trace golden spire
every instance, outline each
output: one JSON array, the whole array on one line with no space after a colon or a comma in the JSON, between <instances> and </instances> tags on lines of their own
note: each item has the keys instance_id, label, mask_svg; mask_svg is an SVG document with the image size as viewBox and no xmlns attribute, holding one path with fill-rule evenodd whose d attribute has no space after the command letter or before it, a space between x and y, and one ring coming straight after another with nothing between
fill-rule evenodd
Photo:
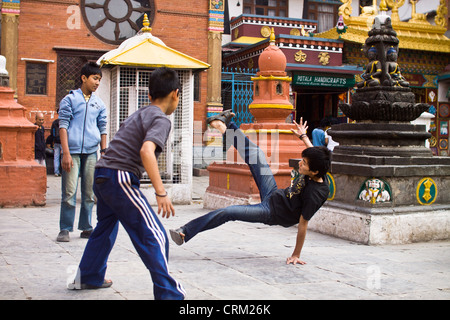
<instances>
[{"instance_id":1,"label":"golden spire","mask_svg":"<svg viewBox=\"0 0 450 320\"><path fill-rule=\"evenodd\" d=\"M271 29L270 42L271 44L275 44L275 34L273 26Z\"/></svg>"},{"instance_id":2,"label":"golden spire","mask_svg":"<svg viewBox=\"0 0 450 320\"><path fill-rule=\"evenodd\" d=\"M150 28L149 25L150 27L150 22L149 22L147 14L145 12L144 17L143 24L143 28L139 31L144 32L151 32L152 30L151 26Z\"/></svg>"},{"instance_id":3,"label":"golden spire","mask_svg":"<svg viewBox=\"0 0 450 320\"><path fill-rule=\"evenodd\" d=\"M381 0L380 2L379 9L381 11L388 11L387 4L386 6L386 2L385 0Z\"/></svg>"},{"instance_id":4,"label":"golden spire","mask_svg":"<svg viewBox=\"0 0 450 320\"><path fill-rule=\"evenodd\" d=\"M391 20L399 23L400 19L398 12L399 8L403 6L405 2L405 0L386 0L387 6L389 6L390 7L392 11L391 16Z\"/></svg>"}]
</instances>

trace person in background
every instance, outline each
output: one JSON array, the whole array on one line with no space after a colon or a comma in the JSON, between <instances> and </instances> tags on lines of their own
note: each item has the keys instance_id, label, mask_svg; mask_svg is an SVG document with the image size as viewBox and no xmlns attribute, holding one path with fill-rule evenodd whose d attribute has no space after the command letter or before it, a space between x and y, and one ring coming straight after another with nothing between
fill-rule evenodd
<instances>
[{"instance_id":1,"label":"person in background","mask_svg":"<svg viewBox=\"0 0 450 320\"><path fill-rule=\"evenodd\" d=\"M46 166L45 157L46 143L45 138L45 130L43 125L44 123L44 116L42 112L37 112L35 118L35 123L38 127L38 128L35 133L35 161L40 164L44 166Z\"/></svg>"},{"instance_id":2,"label":"person in background","mask_svg":"<svg viewBox=\"0 0 450 320\"><path fill-rule=\"evenodd\" d=\"M51 134L53 138L53 148L54 154L53 152L54 158L54 175L57 176L61 176L61 152L62 152L60 136L59 131L59 118L53 121L51 128ZM59 109L56 111L59 112Z\"/></svg>"},{"instance_id":3,"label":"person in background","mask_svg":"<svg viewBox=\"0 0 450 320\"><path fill-rule=\"evenodd\" d=\"M332 152L333 152L335 147L339 145L339 143L333 140L332 136L328 134L328 131L331 127L331 125L337 124L340 122L335 118L331 118L330 121L330 127L328 127L325 131L325 140L327 148Z\"/></svg>"},{"instance_id":4,"label":"person in background","mask_svg":"<svg viewBox=\"0 0 450 320\"><path fill-rule=\"evenodd\" d=\"M327 127L329 124L328 120L325 118L320 121L319 127L315 128L312 132L312 142L313 146L327 146L325 139L325 131Z\"/></svg>"}]
</instances>

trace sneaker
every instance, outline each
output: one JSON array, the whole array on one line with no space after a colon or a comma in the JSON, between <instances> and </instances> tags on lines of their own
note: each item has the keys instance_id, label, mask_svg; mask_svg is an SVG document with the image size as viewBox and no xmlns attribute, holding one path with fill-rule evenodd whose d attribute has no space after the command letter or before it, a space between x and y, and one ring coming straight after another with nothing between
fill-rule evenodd
<instances>
[{"instance_id":1,"label":"sneaker","mask_svg":"<svg viewBox=\"0 0 450 320\"><path fill-rule=\"evenodd\" d=\"M59 234L58 235L56 240L59 242L68 242L70 241L69 232L68 230L61 230Z\"/></svg>"},{"instance_id":2,"label":"sneaker","mask_svg":"<svg viewBox=\"0 0 450 320\"><path fill-rule=\"evenodd\" d=\"M108 288L112 286L113 282L110 280L106 280L106 278L101 286L96 286L82 283L81 286L81 288L82 290L87 289L95 289Z\"/></svg>"},{"instance_id":3,"label":"sneaker","mask_svg":"<svg viewBox=\"0 0 450 320\"><path fill-rule=\"evenodd\" d=\"M184 236L185 238L184 230L181 228L179 228L175 230L171 229L169 230L172 239L176 244L180 246L181 245L184 243Z\"/></svg>"},{"instance_id":4,"label":"sneaker","mask_svg":"<svg viewBox=\"0 0 450 320\"><path fill-rule=\"evenodd\" d=\"M233 110L226 110L222 112L221 113L214 116L208 117L206 120L207 124L210 124L212 121L219 120L226 124L225 125L229 126L228 125L232 119L235 115L236 114L231 111Z\"/></svg>"},{"instance_id":5,"label":"sneaker","mask_svg":"<svg viewBox=\"0 0 450 320\"><path fill-rule=\"evenodd\" d=\"M80 234L80 238L83 238L88 239L90 236L92 232L92 230L87 230L89 231L82 231Z\"/></svg>"},{"instance_id":6,"label":"sneaker","mask_svg":"<svg viewBox=\"0 0 450 320\"><path fill-rule=\"evenodd\" d=\"M74 281L72 283L68 283L66 287L70 290L84 290L108 288L112 286L113 282L110 280L106 280L106 278L101 286L97 286L81 283Z\"/></svg>"}]
</instances>

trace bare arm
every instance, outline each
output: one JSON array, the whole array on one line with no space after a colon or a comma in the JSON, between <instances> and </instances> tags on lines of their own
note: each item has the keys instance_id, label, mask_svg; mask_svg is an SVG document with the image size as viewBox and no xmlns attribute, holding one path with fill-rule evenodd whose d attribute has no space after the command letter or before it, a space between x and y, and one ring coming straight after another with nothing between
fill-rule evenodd
<instances>
[{"instance_id":1,"label":"bare arm","mask_svg":"<svg viewBox=\"0 0 450 320\"><path fill-rule=\"evenodd\" d=\"M70 152L68 144L68 136L67 131L65 128L61 128L60 131L60 136L62 151L63 155L62 160L62 167L66 172L70 172L70 171L73 166L73 161Z\"/></svg>"},{"instance_id":2,"label":"bare arm","mask_svg":"<svg viewBox=\"0 0 450 320\"><path fill-rule=\"evenodd\" d=\"M100 150L106 149L107 145L107 135L105 134L103 134L101 135ZM105 153L101 153L101 157L103 154Z\"/></svg>"},{"instance_id":3,"label":"bare arm","mask_svg":"<svg viewBox=\"0 0 450 320\"><path fill-rule=\"evenodd\" d=\"M306 235L308 223L308 220L305 220L301 215L300 220L298 226L298 230L295 247L291 257L287 258L286 264L290 264L291 263L294 265L298 263L302 265L306 264L307 263L301 260L300 259L301 250L302 250Z\"/></svg>"},{"instance_id":4,"label":"bare arm","mask_svg":"<svg viewBox=\"0 0 450 320\"><path fill-rule=\"evenodd\" d=\"M304 142L307 148L312 147L313 147L313 145L310 140L306 134L308 128L307 123L307 121L306 120L303 124L303 120L304 119L300 118L300 124L297 124L294 120L294 124L297 126L297 130L295 130L291 129L292 132L299 138Z\"/></svg>"},{"instance_id":5,"label":"bare arm","mask_svg":"<svg viewBox=\"0 0 450 320\"><path fill-rule=\"evenodd\" d=\"M159 172L157 160L155 154L156 147L157 147L155 143L151 141L145 141L140 151L140 155L145 169L148 175L152 182L156 194L157 194L156 198L158 205L158 214L163 211L162 217L170 218L170 214L175 215L175 210L164 188Z\"/></svg>"}]
</instances>

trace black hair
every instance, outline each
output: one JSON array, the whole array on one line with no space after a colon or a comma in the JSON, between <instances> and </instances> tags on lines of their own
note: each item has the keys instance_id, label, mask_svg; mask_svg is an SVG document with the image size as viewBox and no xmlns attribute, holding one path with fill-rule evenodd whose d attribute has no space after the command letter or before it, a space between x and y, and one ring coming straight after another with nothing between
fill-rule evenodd
<instances>
[{"instance_id":1,"label":"black hair","mask_svg":"<svg viewBox=\"0 0 450 320\"><path fill-rule=\"evenodd\" d=\"M320 122L319 124L319 128L325 128L330 125L330 119L326 118L323 118Z\"/></svg>"},{"instance_id":2,"label":"black hair","mask_svg":"<svg viewBox=\"0 0 450 320\"><path fill-rule=\"evenodd\" d=\"M308 164L310 171L318 171L318 174L316 176L323 178L329 170L331 162L331 152L326 147L322 146L315 146L317 147L312 147L304 149L302 153L302 158L308 158Z\"/></svg>"},{"instance_id":3,"label":"black hair","mask_svg":"<svg viewBox=\"0 0 450 320\"><path fill-rule=\"evenodd\" d=\"M98 75L102 76L102 72L100 66L98 65L94 62L88 62L82 67L80 77L84 75L85 76L88 78L92 75Z\"/></svg>"},{"instance_id":4,"label":"black hair","mask_svg":"<svg viewBox=\"0 0 450 320\"><path fill-rule=\"evenodd\" d=\"M175 90L180 89L180 85L179 78L177 72L172 69L164 67L162 67L153 71L150 76L149 83L149 94L153 100L166 97L170 93Z\"/></svg>"}]
</instances>

